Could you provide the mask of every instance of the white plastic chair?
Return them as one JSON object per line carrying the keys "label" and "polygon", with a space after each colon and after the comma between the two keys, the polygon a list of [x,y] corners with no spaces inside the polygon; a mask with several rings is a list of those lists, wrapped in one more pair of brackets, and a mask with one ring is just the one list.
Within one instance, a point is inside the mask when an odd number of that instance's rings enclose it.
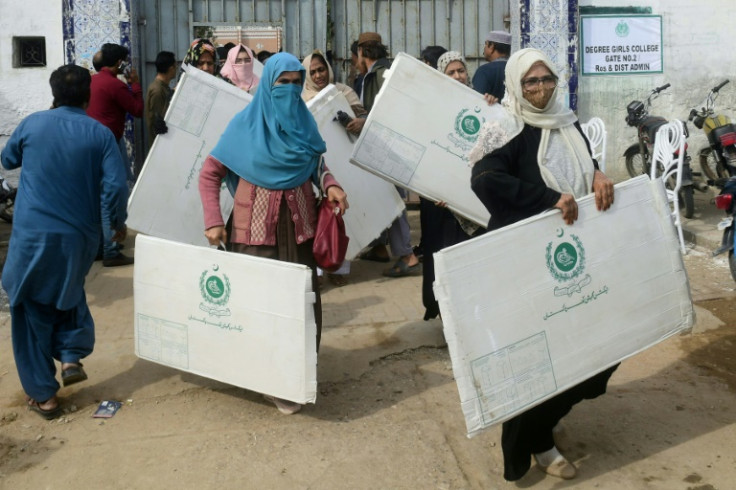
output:
{"label": "white plastic chair", "polygon": [[605,172],[605,153],[607,136],[603,120],[597,117],[593,117],[586,123],[582,123],[581,126],[582,130],[589,142],[593,156],[597,161],[601,171]]}
{"label": "white plastic chair", "polygon": [[672,207],[671,213],[673,221],[678,233],[682,254],[686,254],[686,250],[683,235],[678,196],[682,180],[682,172],[685,150],[685,138],[682,121],[674,120],[662,126],[657,132],[653,150],[651,170],[651,179],[661,178],[665,183],[669,183],[671,188],[665,188],[668,200]]}

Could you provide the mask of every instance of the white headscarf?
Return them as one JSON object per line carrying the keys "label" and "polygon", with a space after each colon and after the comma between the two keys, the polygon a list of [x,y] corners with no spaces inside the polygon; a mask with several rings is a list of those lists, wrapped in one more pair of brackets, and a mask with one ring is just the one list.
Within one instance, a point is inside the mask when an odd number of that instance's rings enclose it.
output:
{"label": "white headscarf", "polygon": [[507,143],[521,132],[524,124],[541,128],[542,135],[537,157],[541,175],[547,186],[560,192],[570,193],[579,198],[591,192],[595,168],[586,143],[581,133],[573,124],[578,120],[574,113],[563,104],[556,88],[547,106],[539,110],[523,97],[521,81],[534,64],[541,61],[555,77],[559,78],[559,74],[545,54],[537,49],[526,48],[516,52],[509,58],[505,70],[505,79],[506,91],[502,104],[509,117],[498,121],[487,121],[480,132],[476,145],[468,155],[473,165],[487,154]]}
{"label": "white headscarf", "polygon": [[[441,73],[446,74],[446,70],[448,65],[454,61],[460,61],[465,68],[466,72],[468,71],[467,63],[465,59],[460,52],[454,51],[447,51],[438,58],[437,64],[437,68]],[[472,85],[469,72],[467,78],[465,85],[472,88]]]}

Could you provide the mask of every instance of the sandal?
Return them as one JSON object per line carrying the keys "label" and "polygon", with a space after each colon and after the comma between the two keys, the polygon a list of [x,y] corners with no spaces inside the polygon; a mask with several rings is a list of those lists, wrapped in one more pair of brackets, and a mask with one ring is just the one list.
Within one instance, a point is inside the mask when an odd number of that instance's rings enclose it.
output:
{"label": "sandal", "polygon": [[327,277],[333,285],[337,287],[341,287],[346,285],[348,281],[345,275],[327,273]]}
{"label": "sandal", "polygon": [[421,271],[421,263],[413,264],[415,265],[409,266],[403,259],[399,259],[392,267],[383,271],[383,276],[395,278],[407,276]]}
{"label": "sandal", "polygon": [[51,400],[56,398],[52,396],[52,398],[43,402],[38,402],[31,398],[27,398],[28,409],[32,411],[37,413],[46,420],[52,420],[56,418],[61,415],[63,411],[61,407],[58,403],[58,400],[56,406],[50,409],[43,409],[41,405],[49,402]]}
{"label": "sandal", "polygon": [[77,363],[72,365],[72,366],[62,370],[61,379],[62,377],[63,386],[68,386],[72,384],[80,382],[88,379],[87,375],[82,366],[82,363]]}

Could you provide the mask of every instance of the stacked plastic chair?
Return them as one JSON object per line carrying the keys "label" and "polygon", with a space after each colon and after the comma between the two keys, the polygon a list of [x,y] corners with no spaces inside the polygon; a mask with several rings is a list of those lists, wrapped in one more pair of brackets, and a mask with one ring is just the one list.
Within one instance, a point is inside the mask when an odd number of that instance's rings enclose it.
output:
{"label": "stacked plastic chair", "polygon": [[660,127],[657,133],[655,139],[651,169],[651,179],[661,178],[666,185],[667,198],[671,206],[671,215],[678,234],[682,253],[686,255],[686,251],[682,228],[678,196],[682,181],[682,172],[685,153],[685,144],[686,140],[682,122],[678,120],[674,120]]}
{"label": "stacked plastic chair", "polygon": [[587,123],[582,123],[581,126],[585,135],[589,142],[593,156],[597,160],[600,170],[605,172],[605,157],[606,141],[607,137],[605,127],[603,120],[597,117],[595,117],[590,119]]}

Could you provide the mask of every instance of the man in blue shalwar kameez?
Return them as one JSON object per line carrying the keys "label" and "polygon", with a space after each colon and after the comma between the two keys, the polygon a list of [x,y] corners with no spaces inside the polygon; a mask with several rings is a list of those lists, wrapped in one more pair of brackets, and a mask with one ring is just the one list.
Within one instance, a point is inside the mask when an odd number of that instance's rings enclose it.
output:
{"label": "man in blue shalwar kameez", "polygon": [[126,175],[117,143],[109,129],[86,115],[85,110],[90,94],[90,74],[86,69],[73,65],[65,65],[53,72],[50,79],[55,108],[30,115],[19,124],[0,155],[3,166],[7,169],[22,168],[15,204],[14,222],[6,262],[2,274],[2,284],[9,296],[12,325],[13,352],[21,383],[26,394],[29,408],[50,419],[60,415],[61,409],[56,394],[60,386],[56,378],[55,359],[61,362],[62,380],[65,386],[88,378],[79,360],[92,353],[94,342],[94,324],[86,302],[84,282],[97,253],[102,211],[108,216],[116,240],[124,240],[127,231],[125,226],[127,194]]}

